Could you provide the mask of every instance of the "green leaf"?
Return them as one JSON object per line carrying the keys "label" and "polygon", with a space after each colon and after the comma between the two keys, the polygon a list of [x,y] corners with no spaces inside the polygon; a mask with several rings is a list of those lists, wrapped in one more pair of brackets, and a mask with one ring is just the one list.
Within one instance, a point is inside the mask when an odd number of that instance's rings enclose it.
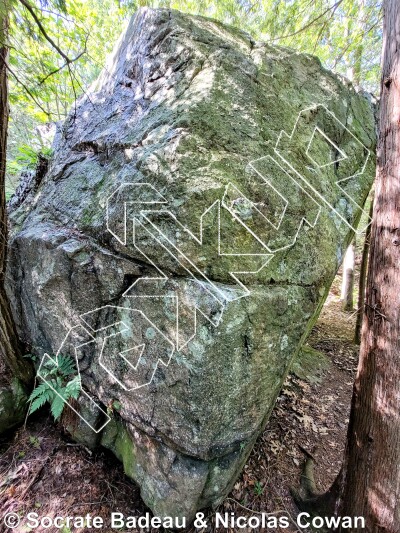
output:
{"label": "green leaf", "polygon": [[34,389],[29,397],[28,401],[32,401],[33,400],[37,397],[42,395],[44,393],[49,390],[51,390],[49,386],[46,382],[42,382]]}
{"label": "green leaf", "polygon": [[35,398],[32,402],[29,409],[29,414],[33,413],[39,409],[47,402],[51,402],[55,394],[51,389],[47,389],[49,390],[44,391],[41,395]]}
{"label": "green leaf", "polygon": [[68,382],[65,388],[65,394],[66,398],[71,398],[78,399],[81,389],[81,381],[79,376],[77,376]]}
{"label": "green leaf", "polygon": [[65,400],[59,396],[57,393],[54,397],[53,401],[51,403],[51,412],[55,420],[58,420],[62,414],[65,403]]}
{"label": "green leaf", "polygon": [[76,373],[75,366],[75,361],[69,356],[65,356],[59,355],[58,358],[58,369],[61,374],[65,376],[71,375]]}

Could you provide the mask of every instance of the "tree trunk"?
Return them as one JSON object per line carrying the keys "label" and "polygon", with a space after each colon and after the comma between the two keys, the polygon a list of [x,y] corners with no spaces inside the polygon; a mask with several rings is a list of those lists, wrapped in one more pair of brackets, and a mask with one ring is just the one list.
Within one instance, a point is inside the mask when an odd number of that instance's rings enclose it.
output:
{"label": "tree trunk", "polygon": [[[0,360],[3,364],[8,380],[14,374],[24,381],[28,382],[31,375],[30,365],[21,361],[21,351],[5,289],[5,274],[7,254],[7,222],[5,186],[6,155],[8,120],[8,100],[7,69],[6,65],[8,54],[7,44],[8,24],[8,10],[11,4],[5,0],[0,8],[0,342]],[[3,373],[2,378],[6,377]]]}
{"label": "tree trunk", "polygon": [[349,515],[365,516],[368,532],[378,532],[395,533],[399,531],[400,519],[400,334],[400,125],[400,12],[397,0],[386,0],[384,4],[384,34],[380,112],[380,128],[377,164],[377,175],[367,287],[366,302],[358,371],[354,388],[345,463],[346,475],[343,497],[343,511]]}
{"label": "tree trunk", "polygon": [[355,236],[353,240],[348,248],[345,255],[343,263],[342,285],[341,294],[341,299],[343,303],[342,307],[344,311],[352,311],[354,304],[353,298],[354,286],[354,276],[355,254]]}
{"label": "tree trunk", "polygon": [[[365,533],[398,533],[400,526],[400,278],[400,41],[400,12],[397,0],[384,0],[384,31],[380,111],[380,130],[378,144],[377,167],[373,221],[372,226],[365,309],[358,370],[354,386],[344,463],[335,483],[326,494],[319,495],[303,481],[302,485],[304,496],[295,495],[298,506],[315,514],[323,510],[324,514],[365,518]],[[344,532],[350,529],[338,527],[338,531]]]}
{"label": "tree trunk", "polygon": [[[360,269],[358,302],[357,307],[357,312],[354,343],[360,344],[361,340],[361,335],[362,323],[364,314],[365,298],[366,283],[368,260],[371,232],[371,224],[369,224],[366,229],[361,262]],[[372,220],[373,214],[373,198],[372,196],[369,214],[369,220]]]}

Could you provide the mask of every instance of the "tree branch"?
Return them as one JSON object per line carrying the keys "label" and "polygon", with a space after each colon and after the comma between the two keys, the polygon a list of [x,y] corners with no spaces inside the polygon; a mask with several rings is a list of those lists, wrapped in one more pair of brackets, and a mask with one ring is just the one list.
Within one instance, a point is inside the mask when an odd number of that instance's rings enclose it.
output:
{"label": "tree branch", "polygon": [[340,55],[336,58],[332,68],[334,70],[339,62],[342,60],[345,54],[348,50],[354,44],[354,40],[359,37],[361,38],[369,34],[376,26],[382,22],[383,15],[381,15],[378,20],[365,30],[361,31],[353,40],[349,42],[345,48],[341,51]]}
{"label": "tree branch", "polygon": [[22,80],[20,80],[13,70],[12,70],[5,60],[4,64],[7,69],[14,78],[18,84],[20,84],[27,93],[35,103],[40,109],[41,111],[45,113],[48,118],[50,118],[49,112],[45,110],[40,103],[35,97],[28,87],[26,86]]}
{"label": "tree branch", "polygon": [[[44,37],[49,43],[59,54],[65,61],[66,64],[70,64],[72,62],[76,60],[76,58],[74,59],[69,58],[48,34],[46,30],[42,24],[34,9],[27,0],[20,0],[19,1],[29,12],[35,21],[40,31]],[[81,56],[83,52],[82,51]]]}
{"label": "tree branch", "polygon": [[315,41],[315,43],[313,49],[313,53],[315,53],[317,47],[320,39],[324,32],[328,24],[332,19],[334,16],[336,11],[340,4],[338,3],[333,7],[330,15],[327,20],[325,20],[321,28]]}
{"label": "tree branch", "polygon": [[336,10],[339,5],[344,1],[342,0],[338,0],[336,3],[328,8],[323,12],[315,18],[303,26],[303,27],[296,31],[292,33],[275,38],[270,40],[271,42],[284,39],[287,38],[297,35],[310,27],[314,24],[319,20],[325,16],[328,12],[332,10]]}
{"label": "tree branch", "polygon": [[73,59],[68,62],[65,62],[63,65],[47,74],[44,78],[40,79],[38,83],[41,85],[49,78],[62,70],[71,63],[72,63],[78,60],[86,53],[86,47],[85,45],[85,49],[80,53]]}

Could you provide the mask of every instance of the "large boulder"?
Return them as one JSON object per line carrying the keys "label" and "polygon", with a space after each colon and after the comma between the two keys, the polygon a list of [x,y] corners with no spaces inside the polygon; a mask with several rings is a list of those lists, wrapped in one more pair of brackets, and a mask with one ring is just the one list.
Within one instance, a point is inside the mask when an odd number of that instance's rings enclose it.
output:
{"label": "large boulder", "polygon": [[56,354],[75,356],[83,389],[74,406],[78,422],[69,426],[75,437],[92,446],[101,444],[113,450],[124,463],[126,473],[139,483],[144,501],[159,515],[192,517],[197,509],[219,503],[231,487],[269,416],[288,369],[317,317],[360,215],[374,177],[375,120],[369,98],[323,68],[317,58],[252,40],[247,34],[209,19],[185,15],[175,11],[141,9],[132,20],[100,78],[73,108],[56,139],[54,159],[40,186],[11,214],[12,224],[8,290],[21,337],[37,355],[57,361]]}

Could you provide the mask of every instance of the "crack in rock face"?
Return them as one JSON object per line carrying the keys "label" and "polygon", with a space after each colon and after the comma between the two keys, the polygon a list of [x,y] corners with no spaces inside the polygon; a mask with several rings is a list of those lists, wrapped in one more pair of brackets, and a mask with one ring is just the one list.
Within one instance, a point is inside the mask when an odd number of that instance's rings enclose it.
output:
{"label": "crack in rock face", "polygon": [[37,188],[10,213],[11,232],[8,291],[21,338],[40,359],[46,352],[56,365],[58,354],[72,356],[83,387],[75,405],[76,421],[68,426],[75,439],[89,446],[106,445],[123,462],[126,473],[140,485],[144,502],[159,516],[184,516],[190,520],[198,509],[221,502],[231,488],[260,432],[265,426],[290,365],[317,318],[345,250],[353,236],[374,177],[375,115],[369,97],[321,67],[317,58],[255,41],[243,32],[214,21],[169,10],[140,9],[134,17],[98,80],[76,105],[56,136],[53,161]]}

